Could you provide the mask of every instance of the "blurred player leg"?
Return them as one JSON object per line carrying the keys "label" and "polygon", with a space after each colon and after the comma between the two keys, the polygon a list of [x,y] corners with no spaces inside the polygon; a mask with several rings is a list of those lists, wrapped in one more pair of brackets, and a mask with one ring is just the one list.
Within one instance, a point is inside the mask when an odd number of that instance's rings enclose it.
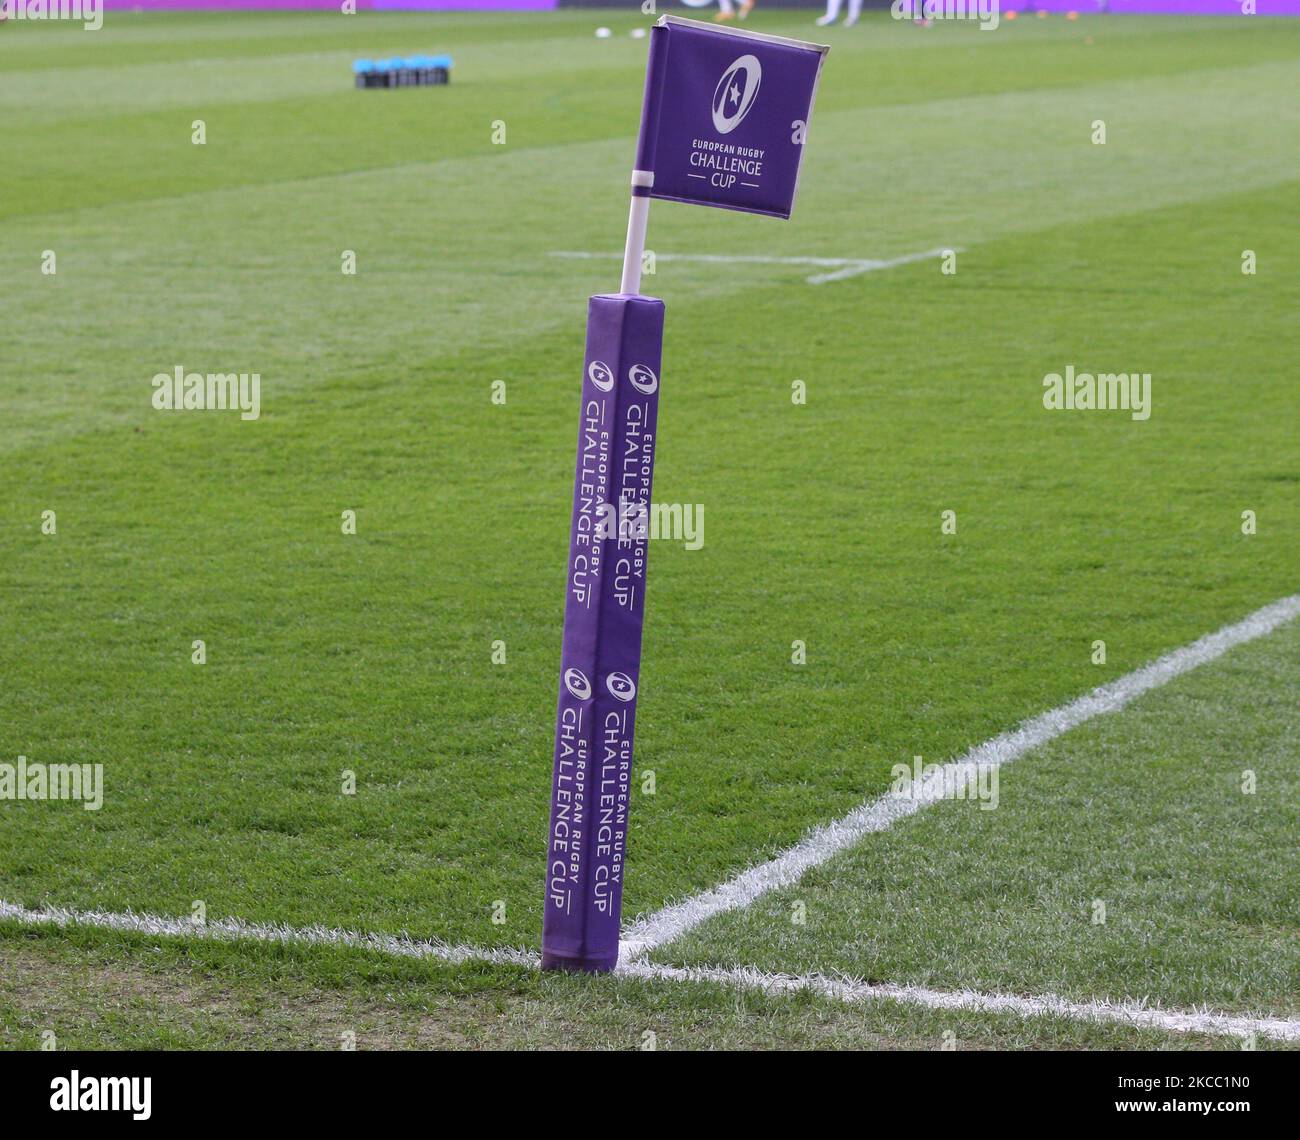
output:
{"label": "blurred player leg", "polygon": [[718,0],[720,10],[714,18],[714,22],[723,22],[733,20],[735,16],[732,0]]}
{"label": "blurred player leg", "polygon": [[828,0],[826,13],[821,17],[817,18],[815,22],[817,26],[826,26],[832,24],[838,19],[841,9],[843,0]]}
{"label": "blurred player leg", "polygon": [[843,26],[847,27],[855,25],[858,21],[860,15],[862,4],[862,0],[848,0],[848,13]]}

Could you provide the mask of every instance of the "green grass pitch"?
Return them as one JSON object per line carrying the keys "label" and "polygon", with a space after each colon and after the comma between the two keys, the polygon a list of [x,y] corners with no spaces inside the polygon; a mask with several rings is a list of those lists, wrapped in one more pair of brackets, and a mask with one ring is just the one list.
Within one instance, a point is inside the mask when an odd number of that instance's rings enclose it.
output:
{"label": "green grass pitch", "polygon": [[[619,251],[645,57],[644,16],[618,15],[109,15],[104,30],[0,25],[0,449],[0,762],[103,763],[105,806],[0,801],[0,898],[16,904],[219,917],[392,932],[478,945],[537,947],[585,298],[617,287],[617,258],[556,258]],[[668,304],[656,502],[704,504],[704,546],[652,543],[636,767],[655,782],[632,803],[627,917],[712,886],[887,787],[892,764],[944,759],[1296,589],[1300,566],[1295,325],[1300,306],[1300,20],[1103,17],[921,28],[876,14],[855,29],[812,29],[810,13],[755,12],[753,28],[832,43],[791,223],[656,202],[648,242],[661,258],[642,286]],[[801,887],[704,927],[663,959],[841,971],[891,981],[1296,1013],[1295,851],[1295,636],[1282,633],[1128,713],[1065,738],[1007,774],[1003,809],[972,817],[943,806],[821,868]],[[587,1044],[631,1044],[658,1017],[687,1044],[710,1009],[719,1044],[928,1042],[946,1027],[1002,1045],[1129,1045],[1188,1041],[1045,1021],[771,1001],[751,1018],[723,991],[529,977],[517,971],[368,962],[362,954],[205,947],[144,966],[138,938],[41,936],[1,924],[0,1046],[31,1044],[41,1022],[12,979],[59,961],[83,970],[150,971],[158,1000],[219,970],[250,995],[325,986],[335,1003],[319,1020],[221,1031],[119,1014],[84,1031],[86,1044],[322,1044],[342,1017],[374,1018],[377,1041],[546,1044],[517,1003],[541,1009]],[[151,377],[176,368],[261,374],[261,418],[153,411]],[[1043,409],[1043,376],[1075,369],[1152,374],[1151,418]],[[448,51],[457,64],[448,88],[354,91],[352,58]],[[889,259],[945,247],[960,250],[951,276],[935,258],[813,286],[799,257]],[[371,979],[408,980],[412,997],[396,1012],[365,1005]],[[1109,889],[1122,914],[1094,940],[1085,910]],[[69,1011],[111,1000],[72,981],[46,1004]],[[1254,763],[1271,774],[1247,806],[1225,791]],[[1086,858],[1142,836],[1090,876]],[[766,259],[715,264],[674,258],[699,253]],[[785,921],[794,899],[810,901],[807,928]]]}

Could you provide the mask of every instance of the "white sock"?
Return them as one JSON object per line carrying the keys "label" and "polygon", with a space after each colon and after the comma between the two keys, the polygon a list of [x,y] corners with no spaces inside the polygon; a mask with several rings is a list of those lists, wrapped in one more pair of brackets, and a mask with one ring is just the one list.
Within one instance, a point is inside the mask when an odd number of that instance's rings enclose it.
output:
{"label": "white sock", "polygon": [[826,24],[832,23],[838,19],[841,9],[843,0],[828,0],[827,5],[827,10],[822,22]]}

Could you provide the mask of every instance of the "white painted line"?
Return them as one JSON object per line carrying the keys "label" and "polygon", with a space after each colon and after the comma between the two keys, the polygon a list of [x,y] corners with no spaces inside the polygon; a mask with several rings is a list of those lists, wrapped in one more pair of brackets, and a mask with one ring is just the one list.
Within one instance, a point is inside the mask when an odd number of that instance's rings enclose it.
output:
{"label": "white painted line", "polygon": [[950,251],[961,252],[951,247],[944,248],[926,251],[920,253],[910,254],[886,260],[861,261],[830,273],[810,276],[806,279],[809,284],[817,285],[831,282],[878,270],[887,269],[943,256]]}
{"label": "white painted line", "polygon": [[1027,1017],[1053,1015],[1074,1019],[1116,1023],[1180,1033],[1200,1033],[1246,1037],[1252,1035],[1287,1041],[1300,1041],[1300,1020],[1235,1016],[1201,1011],[1186,1012],[1162,1010],[1137,1002],[1074,1002],[1052,995],[1026,997],[1014,995],[984,994],[971,991],[945,992],[918,987],[856,982],[817,975],[794,976],[764,973],[750,968],[680,968],[631,961],[618,967],[621,974],[649,979],[685,982],[708,982],[783,996],[805,990],[849,1004],[887,999],[934,1009],[1016,1014]]}
{"label": "white painted line", "polygon": [[[760,264],[816,266],[832,270],[831,272],[814,274],[806,278],[807,283],[817,285],[844,279],[866,273],[939,257],[949,252],[960,252],[960,247],[945,247],[883,260],[858,258],[786,257],[754,255],[727,255],[658,253],[655,260],[725,264]],[[622,258],[622,253],[612,253],[581,251],[553,251],[550,256],[568,259],[589,260],[617,260]]]}
{"label": "white painted line", "polygon": [[1262,636],[1300,615],[1300,595],[1292,595],[1267,605],[1242,620],[1210,634],[1065,705],[1042,714],[974,748],[955,761],[938,767],[929,780],[914,781],[907,793],[891,792],[867,801],[842,818],[812,830],[800,842],[768,862],[750,868],[724,884],[670,906],[632,924],[626,930],[620,958],[629,961],[650,950],[671,943],[714,916],[747,907],[764,894],[796,883],[808,869],[821,865],[873,832],[879,832],[942,798],[944,788],[965,780],[980,767],[997,768],[1095,717],[1121,709],[1138,696],[1226,653],[1229,649]]}
{"label": "white painted line", "polygon": [[[708,983],[759,991],[777,997],[805,990],[849,1004],[885,999],[941,1010],[1007,1013],[1028,1017],[1047,1015],[1119,1023],[1174,1032],[1263,1037],[1289,1041],[1300,1040],[1300,1020],[1161,1010],[1140,1003],[1073,1002],[1051,995],[1032,997],[932,990],[920,987],[864,983],[816,975],[796,976],[766,973],[750,968],[672,967],[637,961],[620,963],[619,976],[679,983]],[[391,935],[362,933],[321,926],[299,928],[229,919],[202,924],[143,913],[82,912],[58,908],[32,910],[0,900],[0,920],[28,927],[87,927],[149,935],[229,942],[248,941],[289,945],[322,945],[345,946],[402,958],[433,959],[454,964],[478,962],[540,968],[540,956],[531,951],[451,945]]]}
{"label": "white painted line", "polygon": [[451,963],[481,962],[540,967],[540,954],[523,950],[456,946],[433,941],[417,941],[405,936],[354,932],[322,926],[299,928],[270,924],[250,923],[237,919],[227,919],[200,924],[186,919],[165,918],[146,913],[83,912],[54,907],[32,910],[0,900],[0,921],[9,920],[25,926],[83,926],[124,932],[196,938],[218,941],[253,941],[267,943],[346,946],[400,957],[437,959]]}

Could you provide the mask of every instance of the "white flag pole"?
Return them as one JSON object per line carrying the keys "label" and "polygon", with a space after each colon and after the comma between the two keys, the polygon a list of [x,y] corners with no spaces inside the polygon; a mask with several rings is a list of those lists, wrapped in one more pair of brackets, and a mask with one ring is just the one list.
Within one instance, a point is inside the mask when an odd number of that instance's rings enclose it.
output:
{"label": "white flag pole", "polygon": [[632,174],[632,192],[620,290],[624,294],[639,294],[643,256],[645,245],[650,200],[648,192],[653,184],[653,172],[634,170]]}

